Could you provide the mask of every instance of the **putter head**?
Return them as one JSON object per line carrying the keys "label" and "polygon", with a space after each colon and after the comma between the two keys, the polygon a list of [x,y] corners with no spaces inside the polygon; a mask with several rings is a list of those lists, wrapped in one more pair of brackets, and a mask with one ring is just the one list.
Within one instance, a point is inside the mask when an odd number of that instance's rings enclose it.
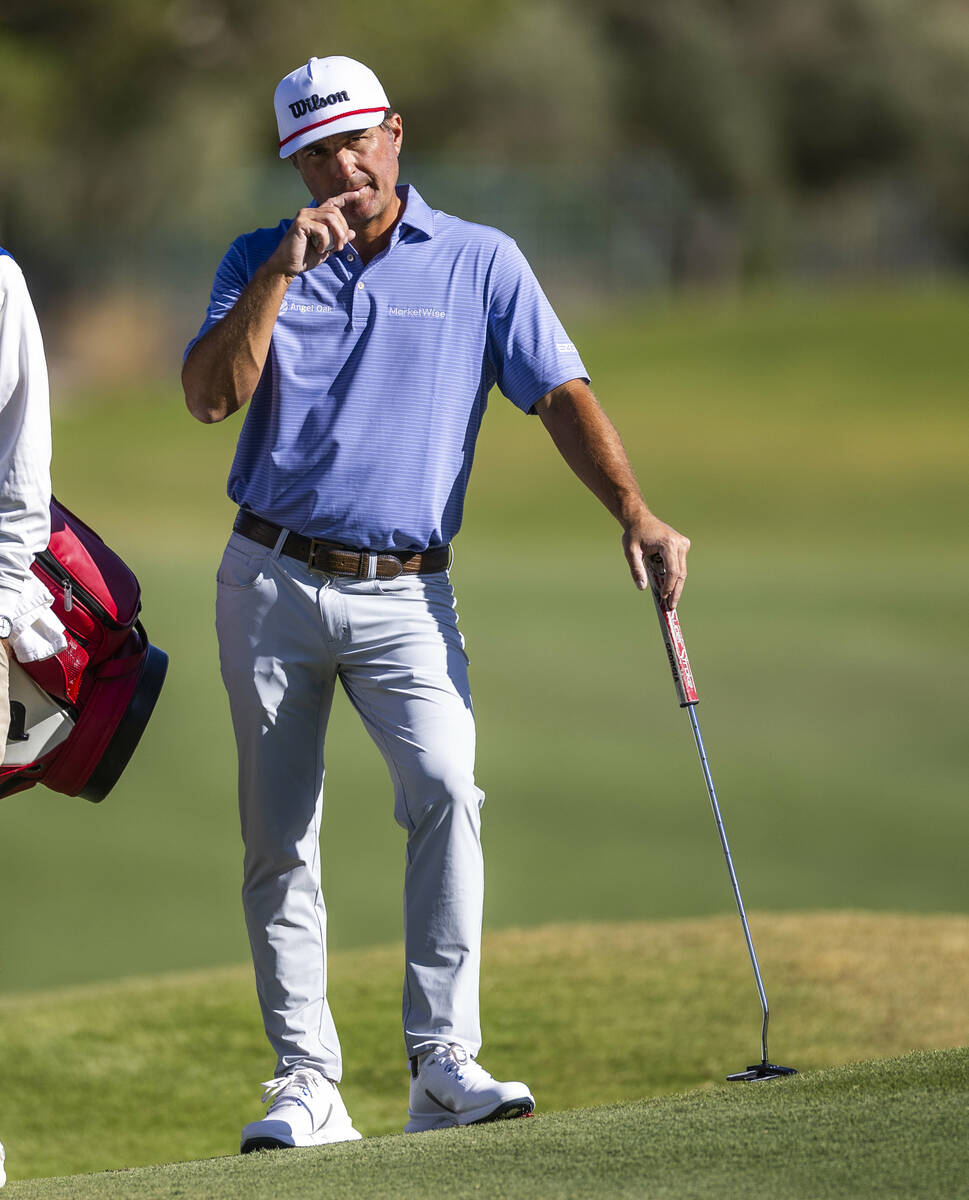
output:
{"label": "putter head", "polygon": [[731,1074],[726,1077],[729,1082],[746,1081],[763,1081],[797,1074],[796,1069],[772,1064],[766,1061],[750,1066],[743,1072]]}

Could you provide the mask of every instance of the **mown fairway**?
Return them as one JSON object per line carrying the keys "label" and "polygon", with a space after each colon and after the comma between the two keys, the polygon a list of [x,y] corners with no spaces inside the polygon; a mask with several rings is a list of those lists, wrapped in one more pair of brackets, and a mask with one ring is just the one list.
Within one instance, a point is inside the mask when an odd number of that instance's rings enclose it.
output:
{"label": "mown fairway", "polygon": [[[861,295],[814,293],[623,308],[569,328],[583,350],[602,400],[618,423],[654,509],[694,538],[691,578],[680,613],[701,695],[701,720],[745,897],[752,908],[965,911],[967,661],[965,519],[967,436],[966,291],[884,292]],[[684,916],[730,911],[732,900],[686,719],[676,706],[650,602],[629,584],[614,525],[559,462],[538,422],[517,415],[496,395],[486,423],[453,574],[472,663],[479,727],[479,779],[485,790],[489,929],[556,921]],[[0,804],[0,989],[8,991],[245,961],[247,950],[239,910],[233,750],[212,632],[215,566],[232,514],[222,490],[236,427],[203,428],[184,414],[173,365],[172,379],[97,397],[56,392],[54,479],[58,493],[127,557],[142,578],[148,632],[171,656],[170,678],[147,736],[122,782],[100,807],[35,789]],[[343,704],[330,731],[325,862],[333,944],[340,948],[392,942],[398,937],[402,836],[393,823],[385,767]]]}

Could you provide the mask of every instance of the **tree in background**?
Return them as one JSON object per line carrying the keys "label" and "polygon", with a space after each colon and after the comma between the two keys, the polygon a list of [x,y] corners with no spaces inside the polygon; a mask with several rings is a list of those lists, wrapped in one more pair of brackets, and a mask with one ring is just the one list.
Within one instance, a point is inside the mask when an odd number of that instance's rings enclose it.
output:
{"label": "tree in background", "polygon": [[[294,205],[292,181],[275,162],[271,84],[309,54],[346,53],[372,64],[407,119],[407,152],[417,163],[446,165],[473,201],[493,170],[496,183],[481,218],[514,224],[516,203],[534,224],[572,221],[548,254],[588,252],[602,262],[601,248],[579,225],[611,221],[620,249],[656,240],[656,211],[661,209],[669,247],[660,283],[702,275],[695,248],[704,229],[730,253],[707,253],[710,276],[755,277],[787,269],[808,213],[821,203],[863,214],[884,185],[907,188],[954,266],[969,261],[969,107],[955,99],[969,95],[969,13],[963,0],[595,0],[469,0],[459,5],[433,0],[406,10],[388,0],[301,6],[270,0],[6,0],[0,35],[0,233],[28,262],[41,305],[122,281],[173,288],[209,277],[227,233]],[[632,253],[631,282],[649,282]]]}

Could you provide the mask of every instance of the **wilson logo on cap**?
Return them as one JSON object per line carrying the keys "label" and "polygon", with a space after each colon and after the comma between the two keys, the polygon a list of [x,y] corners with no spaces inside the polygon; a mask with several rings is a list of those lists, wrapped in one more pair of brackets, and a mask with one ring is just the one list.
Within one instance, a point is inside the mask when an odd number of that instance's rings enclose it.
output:
{"label": "wilson logo on cap", "polygon": [[298,118],[308,113],[317,111],[327,106],[341,102],[349,102],[350,97],[345,90],[338,93],[332,93],[324,97],[314,94],[296,101],[287,105],[293,117]]}

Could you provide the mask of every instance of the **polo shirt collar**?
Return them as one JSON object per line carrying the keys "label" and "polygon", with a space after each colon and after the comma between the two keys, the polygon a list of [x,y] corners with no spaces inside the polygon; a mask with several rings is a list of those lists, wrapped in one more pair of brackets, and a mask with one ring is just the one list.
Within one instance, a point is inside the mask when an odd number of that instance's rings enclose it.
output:
{"label": "polo shirt collar", "polygon": [[413,185],[407,184],[396,187],[397,193],[401,198],[406,200],[404,212],[398,224],[398,230],[402,231],[406,228],[414,229],[428,238],[432,237],[434,233],[434,216],[433,211],[427,204]]}

